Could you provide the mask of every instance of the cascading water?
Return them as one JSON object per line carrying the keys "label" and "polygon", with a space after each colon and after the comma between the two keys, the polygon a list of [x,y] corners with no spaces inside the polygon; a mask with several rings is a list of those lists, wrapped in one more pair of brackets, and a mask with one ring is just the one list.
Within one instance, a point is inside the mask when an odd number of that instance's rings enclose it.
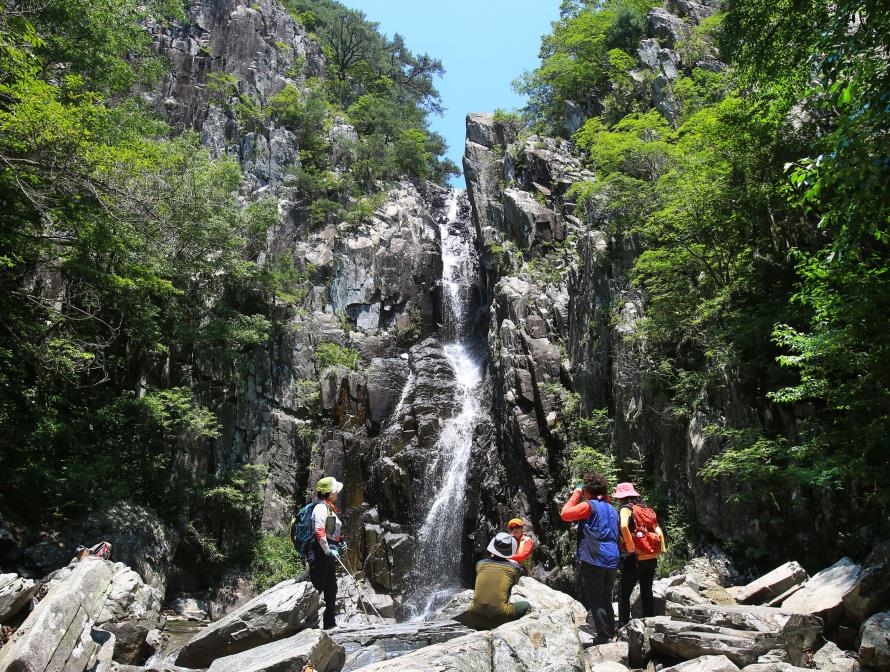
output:
{"label": "cascading water", "polygon": [[459,220],[458,207],[460,192],[454,189],[450,197],[447,220],[440,225],[443,270],[442,274],[443,308],[447,333],[452,340],[444,346],[444,352],[452,368],[457,386],[457,414],[445,423],[436,445],[436,457],[427,470],[425,480],[431,504],[417,535],[416,587],[409,600],[415,620],[423,620],[460,588],[461,537],[465,510],[467,472],[471,459],[473,435],[481,415],[481,372],[479,364],[471,356],[467,341],[471,330],[466,322],[471,290],[476,279],[478,266],[472,227]]}

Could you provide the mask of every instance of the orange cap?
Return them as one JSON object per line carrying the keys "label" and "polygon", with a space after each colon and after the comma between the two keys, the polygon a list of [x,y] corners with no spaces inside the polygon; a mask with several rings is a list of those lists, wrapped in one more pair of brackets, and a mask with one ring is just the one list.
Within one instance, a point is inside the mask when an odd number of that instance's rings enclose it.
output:
{"label": "orange cap", "polygon": [[507,527],[510,528],[516,526],[524,527],[524,524],[521,518],[512,518],[508,523]]}

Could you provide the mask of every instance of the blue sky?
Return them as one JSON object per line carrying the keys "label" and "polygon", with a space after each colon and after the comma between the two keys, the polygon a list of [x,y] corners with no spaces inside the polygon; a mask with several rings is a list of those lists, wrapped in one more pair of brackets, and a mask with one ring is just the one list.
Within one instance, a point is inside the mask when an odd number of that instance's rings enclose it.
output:
{"label": "blue sky", "polygon": [[[446,74],[435,82],[446,110],[442,117],[431,116],[431,127],[445,138],[449,148],[447,156],[461,167],[465,133],[465,117],[468,112],[492,112],[496,109],[515,110],[524,104],[524,99],[512,91],[511,82],[525,71],[536,67],[541,36],[550,32],[550,23],[558,18],[560,0],[450,0],[431,2],[420,0],[340,0],[344,5],[364,12],[368,20],[380,23],[380,31],[391,37],[396,32],[402,35],[408,48],[414,53],[426,53],[442,61]],[[454,186],[464,186],[461,177]]]}

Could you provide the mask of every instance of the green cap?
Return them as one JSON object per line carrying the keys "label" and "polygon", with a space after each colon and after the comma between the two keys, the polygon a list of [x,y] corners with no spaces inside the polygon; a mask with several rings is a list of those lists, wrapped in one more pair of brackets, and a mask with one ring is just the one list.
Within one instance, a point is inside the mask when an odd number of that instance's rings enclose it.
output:
{"label": "green cap", "polygon": [[344,485],[333,477],[329,476],[321,478],[317,483],[316,491],[323,495],[328,495],[340,492]]}

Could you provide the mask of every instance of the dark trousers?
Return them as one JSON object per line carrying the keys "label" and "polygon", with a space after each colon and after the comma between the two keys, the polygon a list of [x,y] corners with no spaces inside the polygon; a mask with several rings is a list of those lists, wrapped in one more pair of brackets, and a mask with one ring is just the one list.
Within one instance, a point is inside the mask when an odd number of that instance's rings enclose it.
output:
{"label": "dark trousers", "polygon": [[323,616],[323,628],[327,629],[335,627],[335,616],[337,589],[336,568],[336,560],[332,557],[326,555],[319,549],[309,564],[309,574],[310,580],[314,587],[322,596],[326,604]]}
{"label": "dark trousers", "polygon": [[655,616],[655,610],[653,592],[653,585],[657,562],[657,558],[639,561],[634,553],[623,558],[621,564],[619,611],[619,625],[624,626],[630,619],[630,600],[635,585],[639,583],[643,613],[643,617]]}
{"label": "dark trousers", "polygon": [[612,594],[617,572],[617,570],[598,567],[582,561],[580,569],[581,578],[588,609],[594,621],[598,637],[598,643],[608,643],[614,635],[614,610],[612,604]]}

